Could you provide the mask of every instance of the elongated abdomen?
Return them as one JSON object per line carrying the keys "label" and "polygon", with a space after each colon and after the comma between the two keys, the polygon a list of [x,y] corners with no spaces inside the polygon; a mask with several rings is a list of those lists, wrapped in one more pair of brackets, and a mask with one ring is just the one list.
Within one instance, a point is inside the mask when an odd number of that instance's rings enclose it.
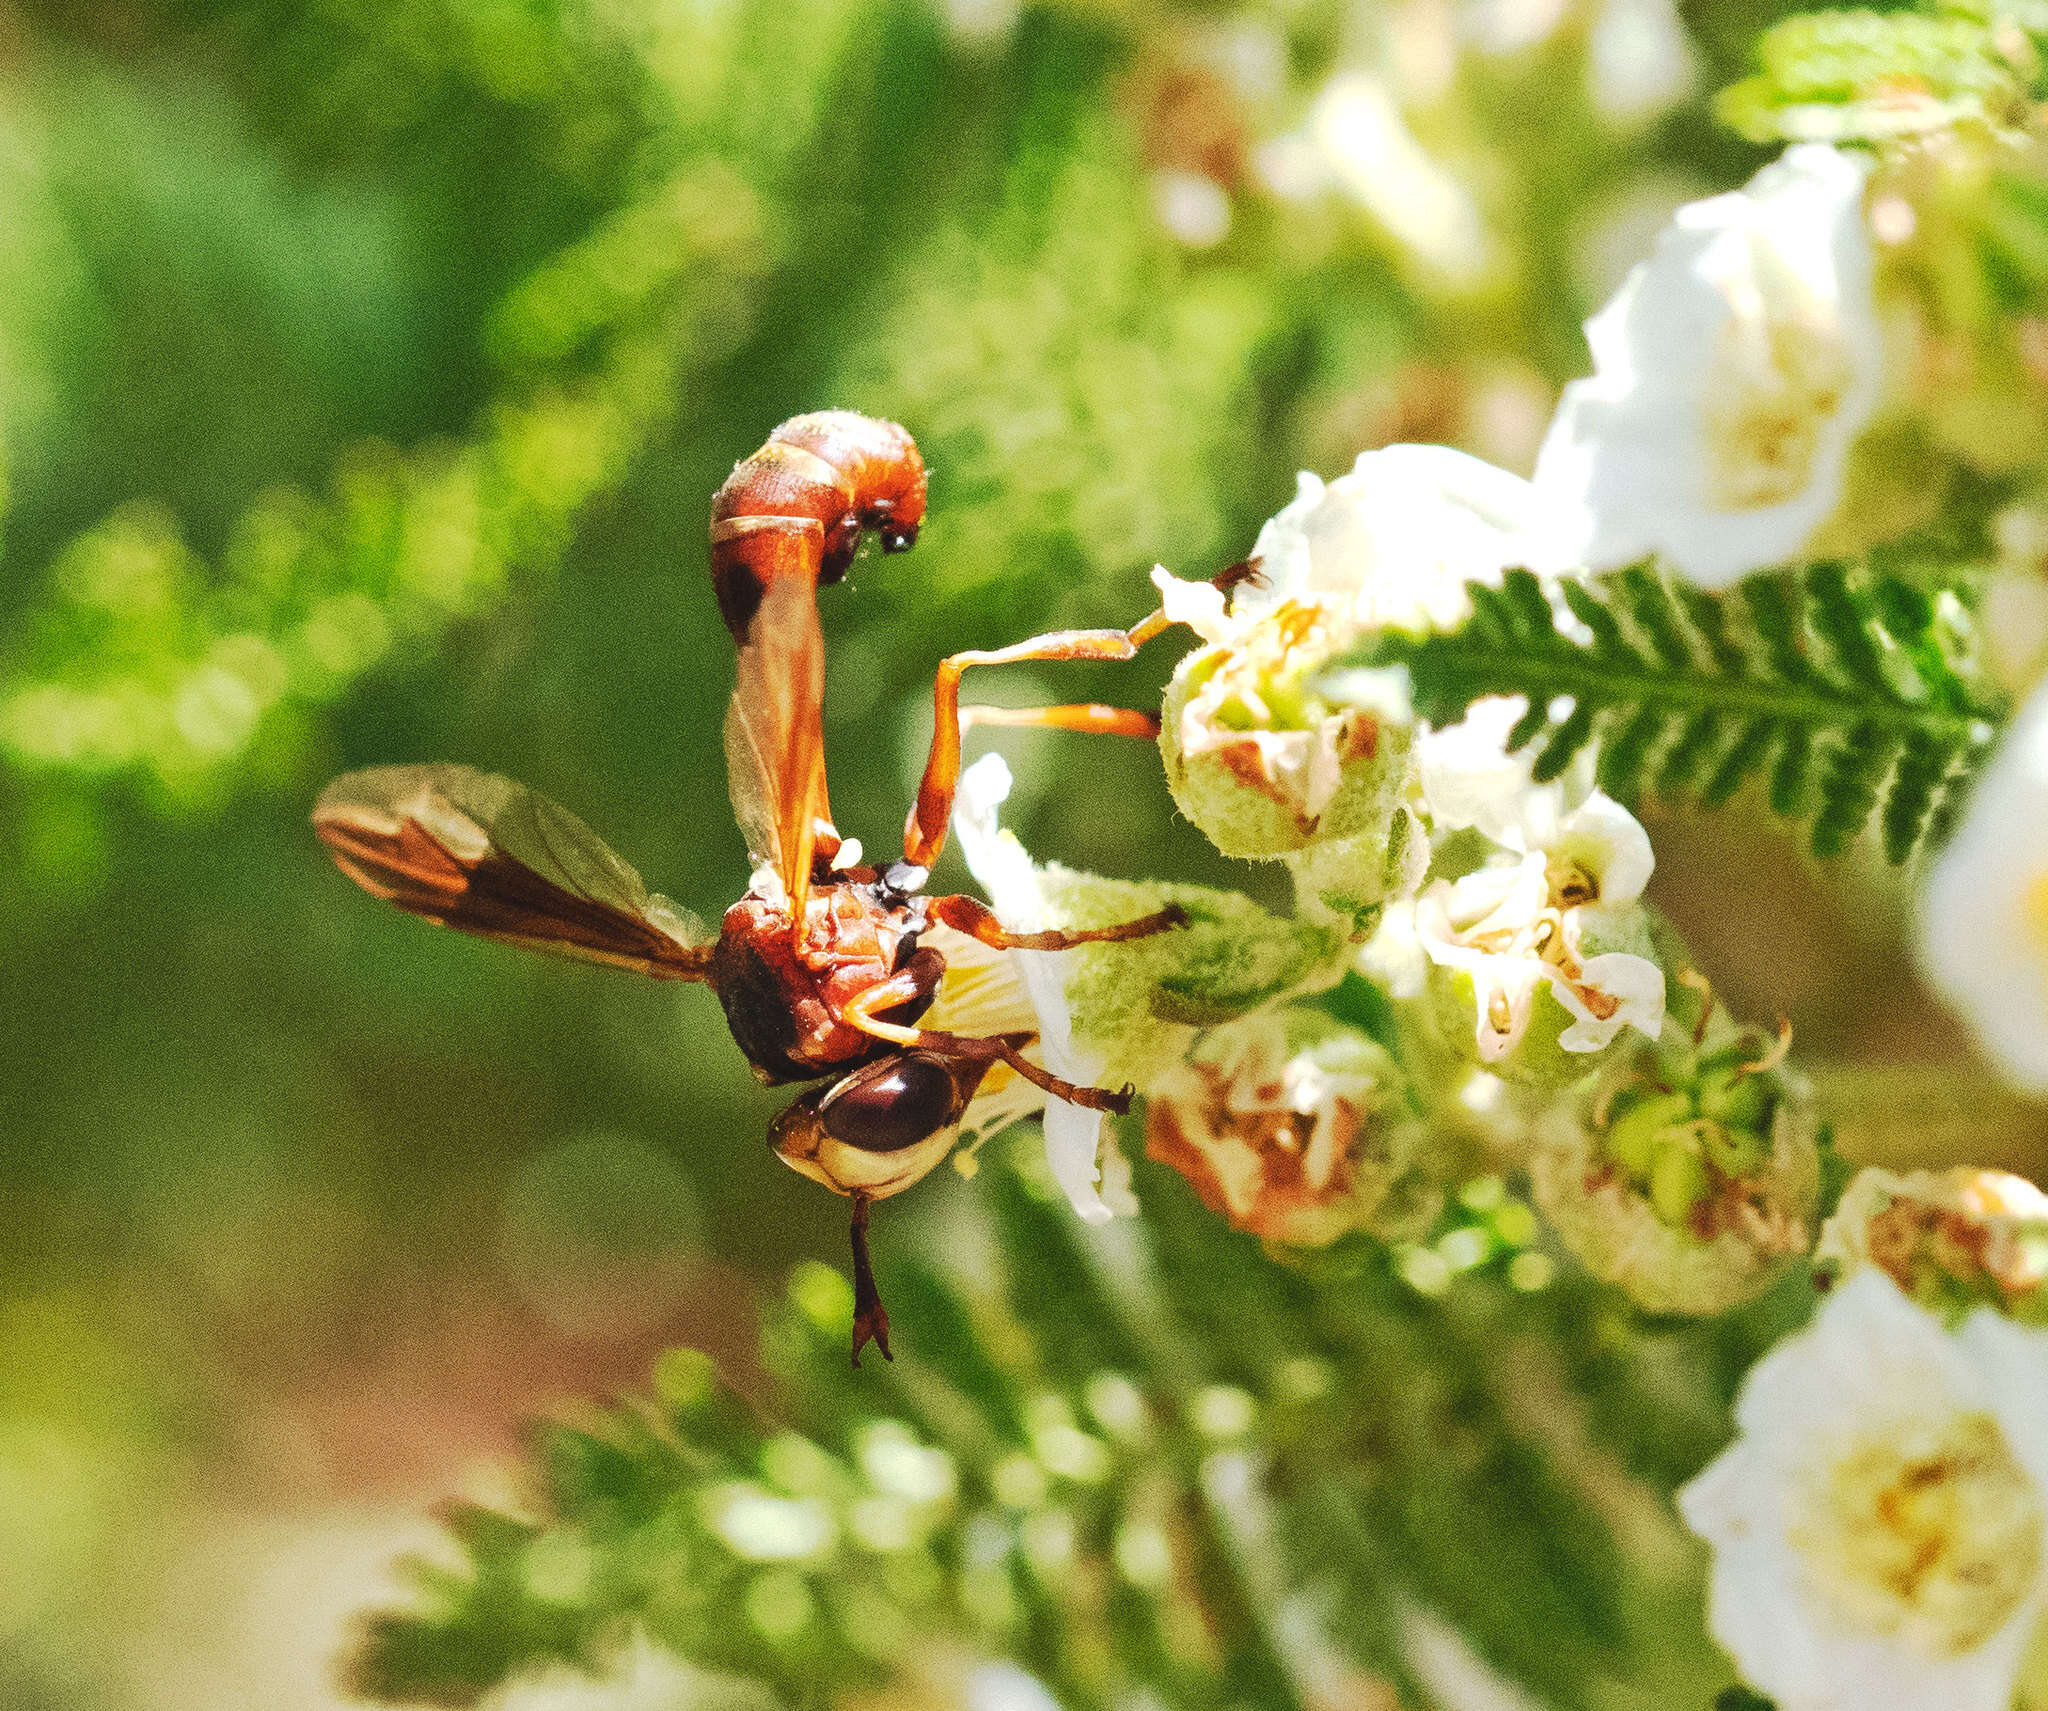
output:
{"label": "elongated abdomen", "polygon": [[736,641],[742,643],[769,580],[800,575],[814,585],[839,581],[850,565],[865,529],[877,529],[884,552],[903,552],[915,542],[925,509],[927,472],[911,435],[897,424],[846,411],[825,411],[794,417],[777,428],[763,447],[738,465],[713,498],[710,525],[712,574],[721,612]]}

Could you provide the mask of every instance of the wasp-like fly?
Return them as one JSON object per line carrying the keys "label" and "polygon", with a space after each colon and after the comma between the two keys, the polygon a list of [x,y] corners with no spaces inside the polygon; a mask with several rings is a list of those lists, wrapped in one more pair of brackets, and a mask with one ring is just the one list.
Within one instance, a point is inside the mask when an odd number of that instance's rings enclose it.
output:
{"label": "wasp-like fly", "polygon": [[1062,631],[996,651],[954,654],[937,669],[932,750],[906,828],[901,861],[863,866],[830,819],[822,735],[824,653],[815,590],[843,579],[867,530],[892,554],[915,543],[926,505],[926,467],[902,427],[847,412],[822,412],[787,421],[720,487],[711,507],[711,574],[721,614],[738,647],[737,676],[724,731],[731,803],[755,866],[753,883],[715,933],[658,894],[571,813],[520,784],[453,764],[378,767],[340,777],[321,794],[312,821],[344,872],[372,893],[427,919],[475,934],[714,988],[734,1038],[764,1083],[815,1082],[770,1127],[773,1149],[796,1170],[851,1198],[856,1304],[853,1359],[870,1339],[888,1356],[888,1321],[874,1284],[866,1237],[868,1204],[914,1184],[947,1154],[982,1080],[998,1062],[1058,1099],[1121,1113],[1133,1095],[1062,1081],[1024,1054],[1030,1032],[979,1037],[919,1027],[947,969],[943,951],[919,940],[937,923],[996,949],[1048,950],[1141,937],[1185,923],[1177,908],[1092,931],[1011,933],[976,899],[921,894],[944,842],[959,774],[962,718],[1153,737],[1151,716],[1088,704],[1017,711],[960,707],[959,684],[966,667],[1029,660],[1124,660],[1165,622],[1158,616],[1130,631]]}

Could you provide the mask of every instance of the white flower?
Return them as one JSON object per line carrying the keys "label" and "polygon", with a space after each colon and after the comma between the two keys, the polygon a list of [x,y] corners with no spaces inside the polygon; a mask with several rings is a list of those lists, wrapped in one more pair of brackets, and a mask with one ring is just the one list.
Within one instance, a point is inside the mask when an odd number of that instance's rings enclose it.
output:
{"label": "white flower", "polygon": [[[1510,754],[1505,740],[1527,706],[1523,697],[1487,697],[1475,702],[1459,724],[1419,733],[1415,746],[1418,786],[1436,833],[1473,827],[1493,842],[1518,853],[1545,847],[1557,837],[1565,816],[1581,807],[1592,793],[1597,749],[1587,744],[1561,777],[1539,786],[1533,782],[1534,746]],[[1637,826],[1641,861],[1649,861],[1648,840]]]}
{"label": "white flower", "polygon": [[1840,504],[1851,444],[1876,409],[1882,376],[1881,338],[1872,290],[1872,246],[1860,205],[1868,161],[1819,143],[1795,146],[1741,190],[1684,206],[1612,300],[1585,325],[1595,373],[1568,386],[1539,457],[1535,485],[1558,507],[1570,543],[1590,569],[1612,569],[1657,551],[1692,581],[1714,588],[1796,555]]}
{"label": "white flower", "polygon": [[1664,1001],[1663,970],[1645,954],[1607,946],[1632,943],[1647,951],[1647,931],[1637,905],[1654,863],[1647,836],[1631,814],[1599,791],[1561,818],[1517,861],[1484,867],[1457,880],[1438,880],[1415,900],[1414,938],[1428,960],[1455,980],[1455,1008],[1473,1030],[1479,1063],[1504,1074],[1511,1060],[1523,1069],[1570,1070],[1547,1061],[1550,1039],[1535,1040],[1526,1064],[1518,1051],[1545,994],[1565,1013],[1554,1044],[1570,1055],[1601,1052],[1629,1025],[1655,1040],[1661,1030]]}
{"label": "white flower", "polygon": [[2048,1093],[2048,685],[2038,688],[2013,722],[1980,781],[1958,829],[1935,863],[1921,900],[1917,935],[1920,961],[1932,984],[1972,1027],[1982,1048],[2013,1083],[2035,1093]]}
{"label": "white flower", "polygon": [[2030,1633],[2048,1600],[2048,1337],[1980,1310],[1953,1336],[1877,1271],[1864,1271],[1825,1303],[1810,1327],[1774,1348],[1749,1374],[1735,1408],[1739,1439],[1678,1496],[1682,1515],[1713,1548],[1709,1625],[1747,1679],[1787,1711],[2008,1711]]}
{"label": "white flower", "polygon": [[1299,474],[1296,498],[1264,525],[1252,551],[1260,575],[1237,586],[1230,606],[1234,619],[1255,618],[1288,601],[1319,603],[1353,633],[1392,627],[1414,631],[1455,627],[1469,612],[1468,581],[1498,586],[1506,569],[1519,566],[1556,574],[1569,565],[1533,484],[1460,451],[1440,446],[1399,445],[1361,453],[1348,474],[1327,483],[1312,473]]}
{"label": "white flower", "polygon": [[1499,585],[1509,566],[1559,566],[1529,483],[1457,451],[1432,446],[1399,446],[1363,454],[1350,473],[1330,483],[1303,473],[1296,499],[1264,525],[1253,551],[1254,571],[1225,596],[1209,584],[1180,582],[1161,569],[1153,574],[1167,618],[1190,627],[1209,645],[1184,659],[1166,696],[1161,751],[1176,804],[1226,854],[1248,858],[1315,856],[1297,867],[1310,901],[1365,930],[1382,899],[1411,881],[1402,865],[1383,861],[1409,777],[1410,714],[1404,673],[1355,671],[1325,682],[1325,668],[1366,635],[1388,627],[1416,630],[1456,624],[1469,611],[1468,581]]}

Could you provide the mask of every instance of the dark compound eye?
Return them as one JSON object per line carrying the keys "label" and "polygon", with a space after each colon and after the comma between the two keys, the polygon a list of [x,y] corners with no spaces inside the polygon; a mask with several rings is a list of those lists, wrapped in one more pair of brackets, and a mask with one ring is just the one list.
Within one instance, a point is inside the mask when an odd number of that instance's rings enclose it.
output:
{"label": "dark compound eye", "polygon": [[827,1134],[865,1153],[888,1153],[914,1146],[946,1126],[952,1114],[955,1094],[953,1077],[941,1063],[929,1057],[907,1056],[888,1062],[879,1073],[839,1090],[822,1106],[820,1114]]}

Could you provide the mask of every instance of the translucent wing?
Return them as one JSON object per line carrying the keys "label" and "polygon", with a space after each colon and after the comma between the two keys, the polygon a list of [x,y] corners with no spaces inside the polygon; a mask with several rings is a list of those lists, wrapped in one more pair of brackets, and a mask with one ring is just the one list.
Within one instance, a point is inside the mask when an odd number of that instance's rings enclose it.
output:
{"label": "translucent wing", "polygon": [[751,531],[760,598],[747,621],[724,733],[732,807],[755,862],[773,867],[790,901],[792,916],[800,921],[809,887],[818,820],[829,820],[822,732],[824,650],[814,590],[815,543],[804,540],[803,531],[818,532],[815,522],[792,528],[781,518]]}
{"label": "translucent wing", "polygon": [[637,970],[657,978],[708,980],[714,935],[702,921],[646,888],[640,876],[573,814],[513,780],[450,764],[375,767],[338,778],[320,795],[313,823],[343,872],[373,894],[439,924],[509,943]]}

